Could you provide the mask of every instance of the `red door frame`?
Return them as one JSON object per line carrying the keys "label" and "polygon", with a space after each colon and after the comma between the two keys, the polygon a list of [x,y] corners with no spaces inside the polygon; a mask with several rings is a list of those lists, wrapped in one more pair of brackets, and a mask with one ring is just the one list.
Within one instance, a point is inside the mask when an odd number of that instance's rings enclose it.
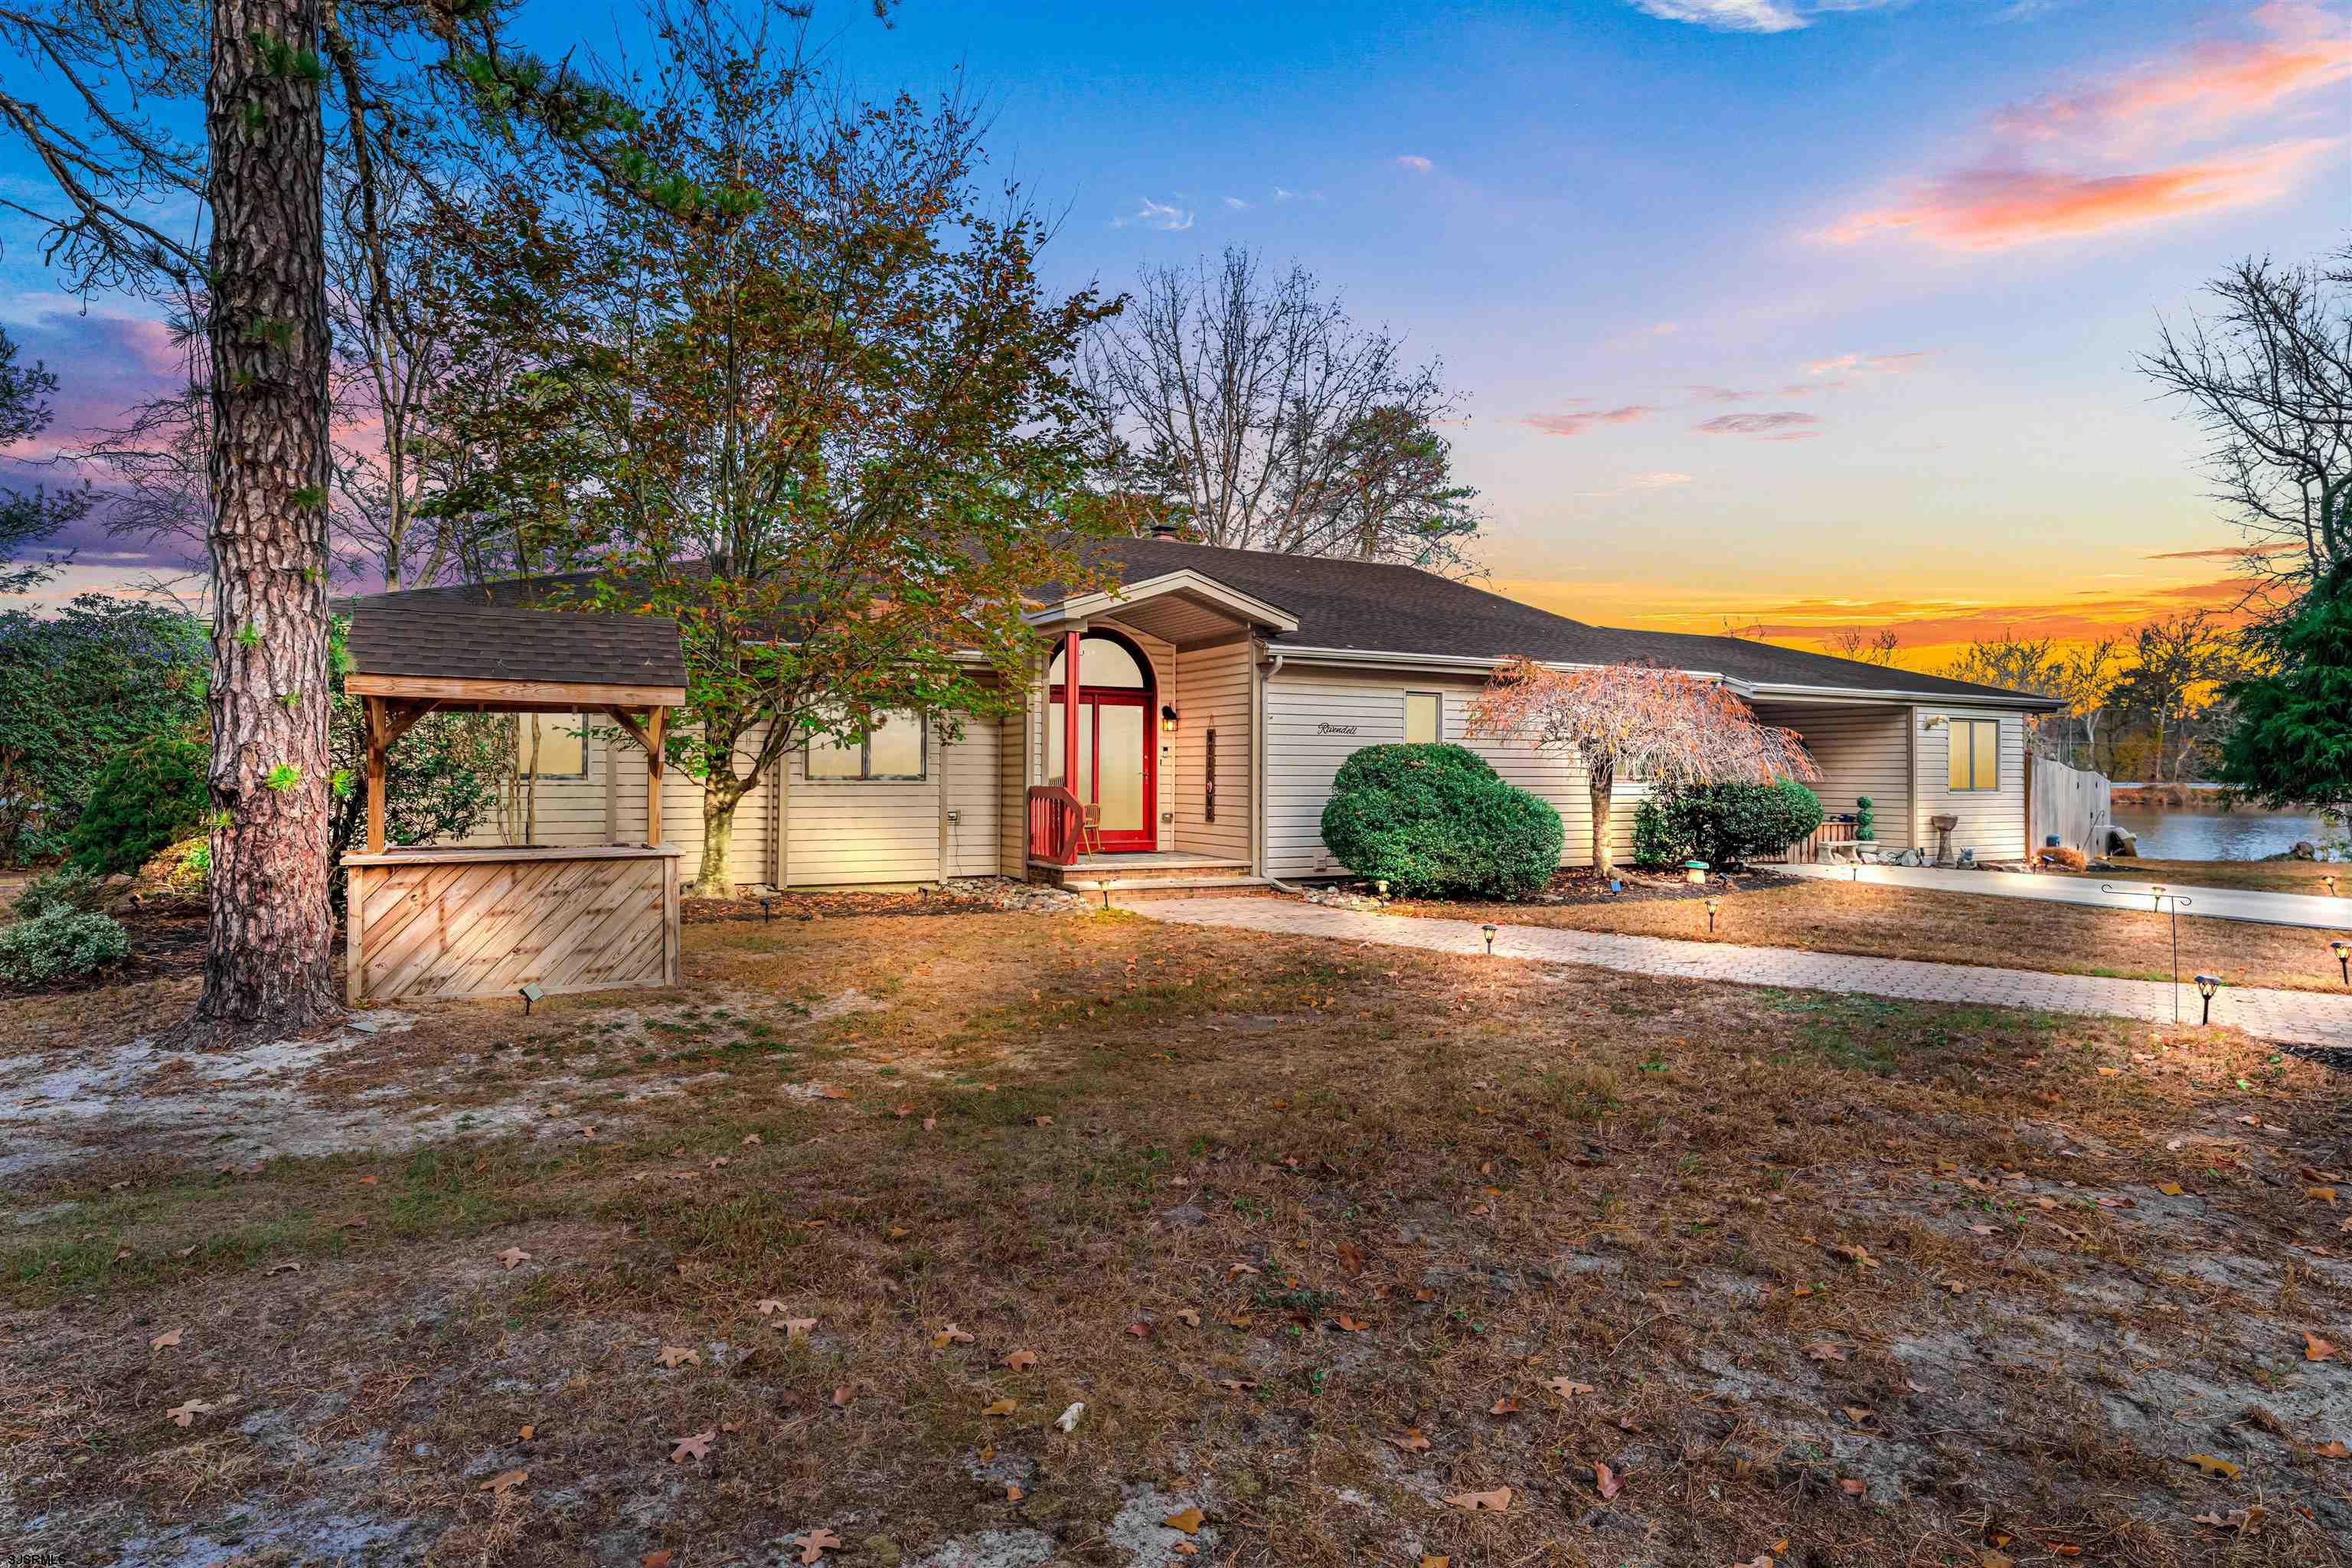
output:
{"label": "red door frame", "polygon": [[1092,747],[1087,759],[1088,796],[1098,804],[1102,731],[1098,712],[1102,706],[1138,707],[1144,720],[1140,727],[1142,826],[1136,830],[1101,830],[1100,840],[1105,852],[1149,852],[1157,848],[1157,748],[1155,744],[1156,671],[1142,651],[1122,638],[1116,638],[1134,658],[1146,679],[1143,689],[1076,686],[1077,701],[1068,701],[1069,679],[1080,669],[1082,633],[1072,631],[1065,635],[1063,655],[1065,682],[1048,686],[1048,703],[1060,702],[1064,705],[1065,745],[1065,785],[1077,795],[1075,761],[1080,750],[1078,708],[1092,704],[1098,711],[1091,727]]}

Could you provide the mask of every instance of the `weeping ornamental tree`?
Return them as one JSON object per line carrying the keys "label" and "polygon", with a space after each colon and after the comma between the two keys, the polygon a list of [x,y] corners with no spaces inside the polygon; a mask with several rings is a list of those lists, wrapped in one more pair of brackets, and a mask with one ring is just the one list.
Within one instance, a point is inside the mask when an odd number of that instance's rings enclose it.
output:
{"label": "weeping ornamental tree", "polygon": [[1614,873],[1608,832],[1614,786],[1622,771],[1667,789],[1729,782],[1769,784],[1779,777],[1814,780],[1820,775],[1796,731],[1762,723],[1749,706],[1719,684],[1649,665],[1622,664],[1558,670],[1522,658],[1501,667],[1474,703],[1469,725],[1472,734],[1523,741],[1547,752],[1575,754],[1585,769],[1591,805],[1591,860],[1598,876]]}

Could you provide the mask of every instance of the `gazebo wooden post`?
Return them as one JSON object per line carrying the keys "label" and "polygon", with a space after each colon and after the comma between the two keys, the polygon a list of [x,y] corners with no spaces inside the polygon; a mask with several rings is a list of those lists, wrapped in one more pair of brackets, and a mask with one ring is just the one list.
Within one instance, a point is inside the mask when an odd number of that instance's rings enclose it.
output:
{"label": "gazebo wooden post", "polygon": [[646,843],[649,847],[661,844],[661,799],[664,762],[663,745],[667,709],[655,708],[649,711],[644,740],[647,754],[647,776],[646,797],[648,826]]}
{"label": "gazebo wooden post", "polygon": [[367,800],[366,853],[381,854],[385,848],[385,819],[387,747],[383,738],[385,717],[382,698],[363,698],[365,731],[365,779]]}

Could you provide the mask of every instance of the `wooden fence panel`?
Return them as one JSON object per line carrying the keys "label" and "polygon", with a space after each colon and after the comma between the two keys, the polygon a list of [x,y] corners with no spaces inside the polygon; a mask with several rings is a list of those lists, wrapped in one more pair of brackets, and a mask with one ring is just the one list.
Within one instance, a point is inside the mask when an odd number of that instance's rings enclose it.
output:
{"label": "wooden fence panel", "polygon": [[2029,852],[2042,848],[2053,834],[2062,845],[2091,857],[2103,853],[2106,847],[2106,828],[2112,821],[2111,782],[2102,774],[2073,768],[2052,759],[2038,757],[2032,758],[2032,816]]}
{"label": "wooden fence panel", "polygon": [[678,973],[677,852],[674,847],[611,847],[392,851],[348,858],[347,989],[354,1005],[410,998],[509,997],[529,983],[549,994],[676,983]]}

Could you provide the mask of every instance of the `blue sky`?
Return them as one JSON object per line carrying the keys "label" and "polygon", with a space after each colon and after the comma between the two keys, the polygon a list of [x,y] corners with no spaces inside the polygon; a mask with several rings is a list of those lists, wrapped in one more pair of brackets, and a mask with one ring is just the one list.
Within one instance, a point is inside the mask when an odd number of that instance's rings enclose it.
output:
{"label": "blue sky", "polygon": [[[2067,634],[2213,596],[2217,562],[2146,558],[2228,545],[2194,469],[2195,437],[2130,370],[2159,312],[2180,313],[2203,279],[2249,250],[2304,260],[2343,242],[2352,209],[2352,27],[2340,5],[1931,0],[1587,0],[1552,6],[959,5],[908,0],[887,30],[855,5],[820,14],[838,58],[868,92],[963,83],[994,107],[992,163],[1065,217],[1046,268],[1066,287],[1244,243],[1307,264],[1362,317],[1386,321],[1445,364],[1471,417],[1455,432],[1458,468],[1491,507],[1486,561],[1498,583],[1583,618],[1711,629],[1726,618],[1801,630],[1897,623],[1923,647],[2006,623]],[[105,333],[58,319],[31,250],[14,234],[0,269],[0,318],[52,357]],[[576,24],[592,47],[614,37],[606,6],[531,5],[526,14],[550,44]]]}

